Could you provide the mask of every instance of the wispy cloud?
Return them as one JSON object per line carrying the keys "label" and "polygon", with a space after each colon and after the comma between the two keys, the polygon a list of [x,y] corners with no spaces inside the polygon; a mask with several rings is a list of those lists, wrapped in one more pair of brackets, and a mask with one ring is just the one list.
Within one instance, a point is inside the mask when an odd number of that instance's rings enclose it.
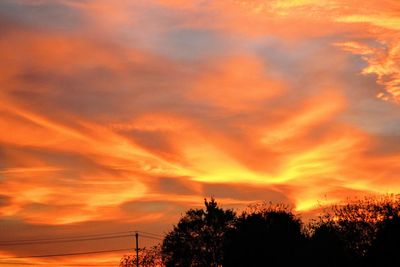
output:
{"label": "wispy cloud", "polygon": [[[6,232],[18,232],[17,237],[37,235],[71,235],[86,232],[112,232],[116,229],[130,230],[134,227],[162,234],[189,207],[200,206],[204,197],[214,196],[226,207],[241,208],[253,201],[268,200],[293,204],[299,212],[309,212],[318,202],[332,203],[352,195],[397,192],[400,188],[398,180],[400,154],[399,137],[399,54],[398,1],[370,1],[362,5],[353,0],[311,1],[113,1],[60,1],[3,1],[0,5],[0,60],[0,128],[0,215]],[[46,248],[1,248],[2,256],[44,252]],[[4,238],[14,238],[8,233]]]}

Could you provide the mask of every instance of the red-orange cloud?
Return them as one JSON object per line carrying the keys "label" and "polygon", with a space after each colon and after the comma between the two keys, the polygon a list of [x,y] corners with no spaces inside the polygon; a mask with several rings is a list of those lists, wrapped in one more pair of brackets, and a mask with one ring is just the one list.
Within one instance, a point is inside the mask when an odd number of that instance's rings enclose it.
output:
{"label": "red-orange cloud", "polygon": [[[201,206],[204,197],[215,196],[223,206],[241,209],[251,202],[266,200],[289,203],[306,215],[320,203],[329,204],[353,196],[368,194],[398,192],[400,185],[398,179],[400,154],[399,135],[399,53],[398,1],[370,1],[361,5],[355,0],[334,0],[323,3],[313,0],[293,1],[149,1],[145,3],[96,1],[7,1],[1,2],[0,73],[0,214],[5,231],[4,240],[53,236],[67,236],[138,229],[162,234],[190,207]],[[0,254],[5,257],[70,251],[76,248],[72,245],[47,247],[0,247]],[[90,257],[62,258],[57,264],[118,261],[119,253]],[[81,244],[80,250],[106,249],[133,245],[130,238],[107,243]],[[54,264],[53,260],[37,260],[36,263]],[[149,245],[157,241],[144,240],[142,245]]]}

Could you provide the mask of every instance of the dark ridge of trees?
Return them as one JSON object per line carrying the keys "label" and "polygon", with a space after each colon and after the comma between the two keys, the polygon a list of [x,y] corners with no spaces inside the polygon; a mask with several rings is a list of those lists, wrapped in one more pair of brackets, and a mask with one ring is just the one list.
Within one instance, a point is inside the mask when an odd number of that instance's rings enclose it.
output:
{"label": "dark ridge of trees", "polygon": [[286,206],[270,206],[272,205],[256,209],[251,212],[243,212],[234,222],[233,227],[229,229],[226,235],[224,247],[224,255],[223,266],[229,267],[238,266],[263,266],[267,261],[270,266],[292,266],[297,265],[301,256],[301,251],[306,239],[302,231],[302,223]]}
{"label": "dark ridge of trees", "polygon": [[[379,262],[373,263],[377,256],[383,255],[383,252],[377,253],[373,253],[374,247],[382,248],[385,244],[395,248],[395,243],[389,244],[387,240],[379,244],[376,244],[388,230],[394,234],[396,226],[400,232],[400,225],[395,223],[399,217],[400,213],[400,197],[391,195],[378,198],[367,198],[360,200],[347,203],[343,205],[336,205],[324,210],[319,219],[315,221],[308,226],[310,233],[309,238],[311,247],[309,251],[318,251],[317,257],[322,259],[327,258],[333,259],[330,266],[384,266]],[[396,239],[399,243],[400,242],[400,234]],[[394,258],[388,260],[393,263]],[[399,245],[396,250],[400,252]]]}
{"label": "dark ridge of trees", "polygon": [[[158,244],[158,246],[154,246],[149,248],[147,248],[140,250],[139,255],[139,266],[144,267],[150,267],[163,266],[163,264],[161,256],[161,248]],[[136,255],[129,255],[129,254],[123,256],[120,261],[120,267],[135,267],[137,263],[136,260]]]}
{"label": "dark ridge of trees", "polygon": [[237,215],[231,210],[224,210],[218,207],[217,203],[213,198],[209,201],[205,200],[205,209],[190,209],[180,220],[173,230],[165,236],[162,246],[162,259],[166,267],[184,267],[188,266],[195,267],[200,267],[204,266],[211,267],[216,267],[222,265],[223,255],[223,247],[225,234],[231,226]]}
{"label": "dark ridge of trees", "polygon": [[313,267],[325,266],[328,267],[345,267],[350,266],[351,259],[351,255],[345,247],[346,244],[344,240],[338,230],[334,225],[328,224],[320,224],[314,229],[314,233],[308,237],[307,244],[305,251],[305,254],[307,265]]}
{"label": "dark ridge of trees", "polygon": [[191,209],[184,214],[179,221],[165,237],[158,251],[158,265],[139,265],[143,266],[216,267],[261,267],[265,266],[284,267],[302,266],[319,267],[377,267],[400,266],[400,196],[389,195],[378,198],[368,198],[339,205],[335,205],[323,210],[318,218],[308,224],[304,224],[299,216],[286,206],[266,204],[251,207],[238,215],[232,210],[225,210],[219,207],[215,200],[205,201],[205,209]]}
{"label": "dark ridge of trees", "polygon": [[400,266],[400,219],[398,215],[397,215],[391,219],[384,220],[378,224],[378,231],[376,237],[372,242],[366,258],[367,260],[368,266],[380,266],[384,267],[393,266]]}

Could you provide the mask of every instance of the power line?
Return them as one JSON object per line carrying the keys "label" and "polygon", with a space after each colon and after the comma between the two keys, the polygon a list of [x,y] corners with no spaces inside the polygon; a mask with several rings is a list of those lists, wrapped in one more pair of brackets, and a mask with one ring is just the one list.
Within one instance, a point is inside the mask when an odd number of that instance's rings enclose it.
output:
{"label": "power line", "polygon": [[56,240],[40,241],[24,242],[18,242],[11,243],[13,242],[7,243],[0,243],[0,246],[16,246],[23,245],[42,244],[62,243],[78,242],[85,241],[99,240],[110,239],[114,239],[126,237],[132,237],[132,235],[117,235],[113,236],[96,237],[90,238],[83,238],[77,239],[79,238],[74,239]]}
{"label": "power line", "polygon": [[28,242],[45,241],[62,240],[67,239],[86,238],[102,236],[117,235],[126,234],[130,233],[131,234],[135,232],[133,231],[126,231],[124,232],[120,232],[106,233],[100,234],[84,235],[65,237],[44,238],[30,239],[24,239],[10,240],[0,241],[1,244],[9,243],[22,242]]}
{"label": "power line", "polygon": [[116,262],[110,262],[90,263],[67,263],[61,264],[57,263],[45,262],[40,263],[22,262],[17,262],[13,261],[15,262],[0,262],[0,265],[4,264],[11,265],[16,265],[41,266],[52,266],[56,265],[69,266],[91,267],[92,266],[115,266]]}
{"label": "power line", "polygon": [[[98,235],[89,235],[71,238],[67,239],[66,237],[61,238],[45,239],[33,239],[29,240],[25,239],[25,242],[17,241],[7,241],[0,244],[0,246],[25,245],[56,243],[76,242],[93,240],[97,240],[112,239],[126,237],[132,237],[132,234],[128,235],[127,234],[121,235],[108,236],[105,234],[96,234]],[[10,264],[5,262],[1,262],[1,260],[15,259],[38,258],[60,257],[65,256],[71,256],[92,254],[96,254],[114,252],[129,251],[134,248],[125,248],[123,249],[106,250],[94,251],[78,252],[70,253],[64,253],[41,255],[21,256],[17,256],[4,258],[0,258],[0,264]],[[144,238],[153,239],[161,241],[164,239],[156,237],[160,235],[150,233],[149,233],[139,235]],[[81,238],[83,237],[87,237],[92,236],[92,238]],[[139,233],[146,233],[144,232],[136,232]],[[121,233],[127,233],[126,231]],[[128,233],[133,233],[132,231]]]}
{"label": "power line", "polygon": [[163,238],[163,236],[161,235],[148,232],[142,231],[138,231],[138,232],[143,234],[150,235]]}
{"label": "power line", "polygon": [[96,251],[78,252],[73,253],[55,254],[40,255],[22,256],[17,256],[4,258],[0,258],[0,260],[16,259],[39,258],[59,257],[66,256],[84,255],[91,254],[99,254],[103,253],[116,252],[129,251],[135,249],[133,248],[122,248],[124,249],[105,250]]}
{"label": "power line", "polygon": [[24,245],[38,244],[57,243],[75,242],[84,241],[96,240],[109,239],[127,237],[131,236],[136,232],[142,233],[149,238],[160,240],[163,239],[157,237],[162,237],[161,235],[140,231],[127,231],[125,232],[119,232],[99,234],[87,235],[76,236],[68,237],[42,238],[34,239],[24,239],[14,240],[0,241],[0,246]]}
{"label": "power line", "polygon": [[159,238],[151,236],[141,234],[140,236],[145,238],[157,240],[161,241],[164,239],[160,238]]}

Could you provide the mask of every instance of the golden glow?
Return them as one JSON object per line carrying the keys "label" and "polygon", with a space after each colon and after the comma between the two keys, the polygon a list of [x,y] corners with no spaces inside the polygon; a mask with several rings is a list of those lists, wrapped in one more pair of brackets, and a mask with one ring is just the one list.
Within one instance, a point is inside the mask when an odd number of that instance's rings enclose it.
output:
{"label": "golden glow", "polygon": [[371,24],[375,26],[386,28],[394,30],[400,30],[400,19],[398,16],[376,15],[351,15],[349,16],[341,17],[337,18],[337,21],[341,22],[352,23],[366,23]]}
{"label": "golden glow", "polygon": [[[131,229],[135,226],[166,232],[187,208],[202,205],[203,198],[213,196],[226,207],[241,208],[254,201],[266,200],[289,203],[299,212],[310,212],[320,204],[331,204],[355,195],[398,192],[400,167],[399,125],[400,121],[400,37],[399,2],[390,0],[360,2],[353,0],[284,0],[164,1],[68,1],[2,1],[0,9],[15,10],[1,19],[0,61],[0,219],[24,225],[21,237],[36,227],[55,229],[58,234],[69,235],[78,229],[115,232],[117,228]],[[92,261],[107,262],[120,254],[93,256]],[[1,256],[23,255],[23,249],[0,251]],[[64,264],[82,262],[87,256],[63,260]],[[50,20],[56,16],[61,20]]]}

